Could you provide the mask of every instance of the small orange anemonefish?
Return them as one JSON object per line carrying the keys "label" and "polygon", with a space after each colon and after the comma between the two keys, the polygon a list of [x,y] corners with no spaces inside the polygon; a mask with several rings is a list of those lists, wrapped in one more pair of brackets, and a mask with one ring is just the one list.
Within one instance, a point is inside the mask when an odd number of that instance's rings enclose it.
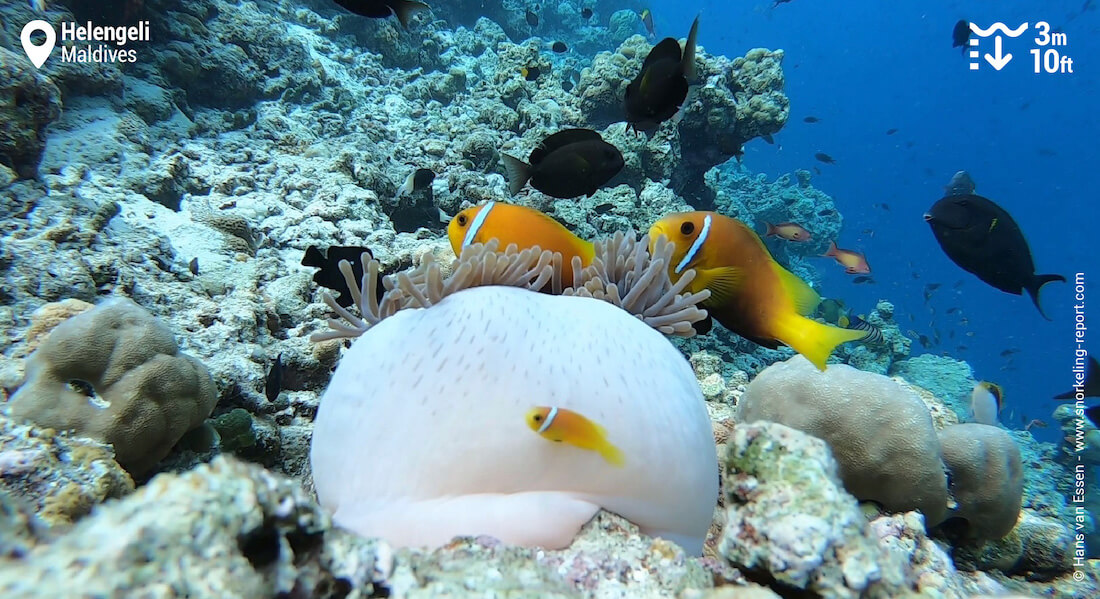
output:
{"label": "small orange anemonefish", "polygon": [[582,415],[572,410],[556,407],[540,406],[531,409],[526,416],[527,425],[539,435],[551,441],[564,442],[579,448],[598,452],[606,461],[616,466],[622,466],[625,462],[622,452],[607,440],[604,428]]}

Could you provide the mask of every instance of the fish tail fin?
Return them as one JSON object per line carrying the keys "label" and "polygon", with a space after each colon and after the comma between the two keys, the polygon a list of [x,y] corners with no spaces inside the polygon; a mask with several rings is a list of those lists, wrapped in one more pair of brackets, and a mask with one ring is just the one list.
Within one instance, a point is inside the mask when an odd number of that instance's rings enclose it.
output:
{"label": "fish tail fin", "polygon": [[430,6],[417,0],[398,0],[391,7],[399,21],[405,29],[408,29],[409,22],[412,16],[421,11],[430,10]]}
{"label": "fish tail fin", "polygon": [[769,237],[777,234],[776,230],[774,225],[766,221],[764,223],[766,228],[765,237]]}
{"label": "fish tail fin", "polygon": [[597,450],[606,461],[615,466],[620,467],[625,464],[625,458],[622,452],[614,445],[604,439]]}
{"label": "fish tail fin", "polygon": [[775,328],[775,338],[791,347],[805,357],[821,371],[825,370],[827,360],[837,345],[845,342],[860,340],[866,335],[864,331],[845,329],[823,324],[797,314],[790,313],[778,316],[773,324]]}
{"label": "fish tail fin", "polygon": [[697,34],[700,16],[697,15],[692,25],[684,47],[681,63],[681,69],[685,78],[689,83],[695,80],[697,75],[695,62]]}
{"label": "fish tail fin", "polygon": [[827,252],[821,255],[823,257],[836,257],[838,248],[835,241],[829,241],[829,248]]}
{"label": "fish tail fin", "polygon": [[1045,274],[1034,276],[1030,282],[1024,286],[1025,288],[1042,317],[1047,320],[1051,320],[1044,312],[1039,300],[1039,293],[1042,287],[1047,283],[1055,281],[1066,282],[1065,277],[1057,274]]}
{"label": "fish tail fin", "polygon": [[526,163],[516,158],[506,154],[501,154],[509,183],[509,191],[511,195],[517,194],[524,186],[531,177],[530,166]]}

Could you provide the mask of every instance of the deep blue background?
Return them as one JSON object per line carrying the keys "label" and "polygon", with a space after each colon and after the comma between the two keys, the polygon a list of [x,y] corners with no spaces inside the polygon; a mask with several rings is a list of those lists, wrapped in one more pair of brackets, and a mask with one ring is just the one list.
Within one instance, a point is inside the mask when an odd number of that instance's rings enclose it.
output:
{"label": "deep blue background", "polygon": [[[709,52],[735,57],[754,47],[785,49],[786,92],[791,100],[791,120],[771,146],[758,139],[747,144],[744,165],[773,177],[800,168],[822,170],[812,183],[834,197],[846,221],[838,244],[867,253],[877,285],[854,285],[838,266],[823,260],[824,294],[842,297],[859,312],[869,310],[880,297],[896,304],[903,330],[910,327],[931,337],[932,326],[941,330],[942,346],[924,350],[914,342],[914,352],[947,353],[972,364],[976,377],[1001,383],[1016,421],[1003,423],[1021,429],[1021,416],[1050,420],[1051,396],[1069,388],[1071,380],[1073,303],[1070,284],[1051,283],[1042,291],[1043,306],[1054,322],[1043,321],[1027,297],[998,292],[948,261],[921,216],[943,193],[943,187],[956,170],[968,170],[977,184],[977,193],[998,202],[1015,217],[1029,240],[1039,273],[1100,277],[1094,237],[1100,235],[1098,140],[1100,45],[1100,12],[1086,0],[1038,2],[908,2],[795,0],[772,8],[772,2],[652,1],[658,36],[684,37],[696,12],[703,12],[698,42]],[[969,71],[969,58],[950,46],[952,27],[961,18],[986,27],[999,20],[1012,27],[1043,20],[1067,33],[1069,44],[1060,50],[1074,58],[1074,74],[1033,73],[1034,29],[1004,43],[1015,58],[999,73],[982,60],[979,71]],[[923,299],[924,286],[933,281],[944,285],[933,296],[934,317]],[[812,156],[821,150],[836,158],[836,165],[819,164]],[[1055,440],[1058,430],[1053,427],[1039,433],[1044,440]],[[1087,287],[1100,311],[1100,297],[1091,281]],[[982,38],[979,49],[992,51],[992,38]],[[1007,359],[999,354],[1010,347],[1021,350]],[[821,119],[816,125],[802,122],[810,114]],[[891,211],[873,207],[885,201]],[[944,315],[954,305],[960,313]],[[1100,353],[1100,339],[1091,346]]]}

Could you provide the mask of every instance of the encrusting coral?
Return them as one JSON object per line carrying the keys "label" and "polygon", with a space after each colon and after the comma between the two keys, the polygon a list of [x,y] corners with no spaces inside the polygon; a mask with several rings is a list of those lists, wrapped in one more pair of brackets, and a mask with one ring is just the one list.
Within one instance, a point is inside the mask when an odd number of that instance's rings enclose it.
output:
{"label": "encrusting coral", "polygon": [[[689,335],[690,324],[706,314],[695,306],[706,294],[684,295],[664,275],[670,247],[659,247],[650,258],[641,243],[621,236],[597,246],[599,261],[575,276],[573,296],[533,292],[555,282],[560,259],[536,248],[495,253],[493,245],[466,247],[447,279],[430,259],[417,270],[386,279],[382,302],[374,302],[377,265],[368,261],[362,283],[350,286],[364,318],[353,317],[325,299],[348,323],[312,339],[359,336],[344,356],[322,398],[315,422],[311,453],[314,483],[321,504],[333,511],[335,523],[366,536],[380,536],[397,545],[443,545],[457,535],[488,534],[509,543],[553,548],[568,545],[582,525],[602,508],[620,514],[649,534],[670,539],[698,556],[717,501],[718,471],[710,422],[698,384],[687,360],[657,329]],[[606,428],[606,438],[626,456],[621,468],[608,463],[597,453],[542,438],[525,425],[525,412],[540,404],[574,410]],[[613,304],[631,307],[634,316]]]}

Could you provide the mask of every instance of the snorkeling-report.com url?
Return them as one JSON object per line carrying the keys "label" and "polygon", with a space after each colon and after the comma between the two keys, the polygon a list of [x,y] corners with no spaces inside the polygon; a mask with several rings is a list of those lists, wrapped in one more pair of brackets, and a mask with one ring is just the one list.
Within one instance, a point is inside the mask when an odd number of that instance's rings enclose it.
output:
{"label": "snorkeling-report.com url", "polygon": [[1087,477],[1087,470],[1083,461],[1085,446],[1085,419],[1084,386],[1089,362],[1086,344],[1087,330],[1085,315],[1086,298],[1084,273],[1077,272],[1074,277],[1073,290],[1074,330],[1073,334],[1074,362],[1072,373],[1074,396],[1074,417],[1073,446],[1075,461],[1073,465],[1073,490],[1071,501],[1074,511],[1074,529],[1073,579],[1079,581],[1084,580],[1087,555],[1085,537],[1085,528],[1088,516],[1085,505],[1085,493]]}

